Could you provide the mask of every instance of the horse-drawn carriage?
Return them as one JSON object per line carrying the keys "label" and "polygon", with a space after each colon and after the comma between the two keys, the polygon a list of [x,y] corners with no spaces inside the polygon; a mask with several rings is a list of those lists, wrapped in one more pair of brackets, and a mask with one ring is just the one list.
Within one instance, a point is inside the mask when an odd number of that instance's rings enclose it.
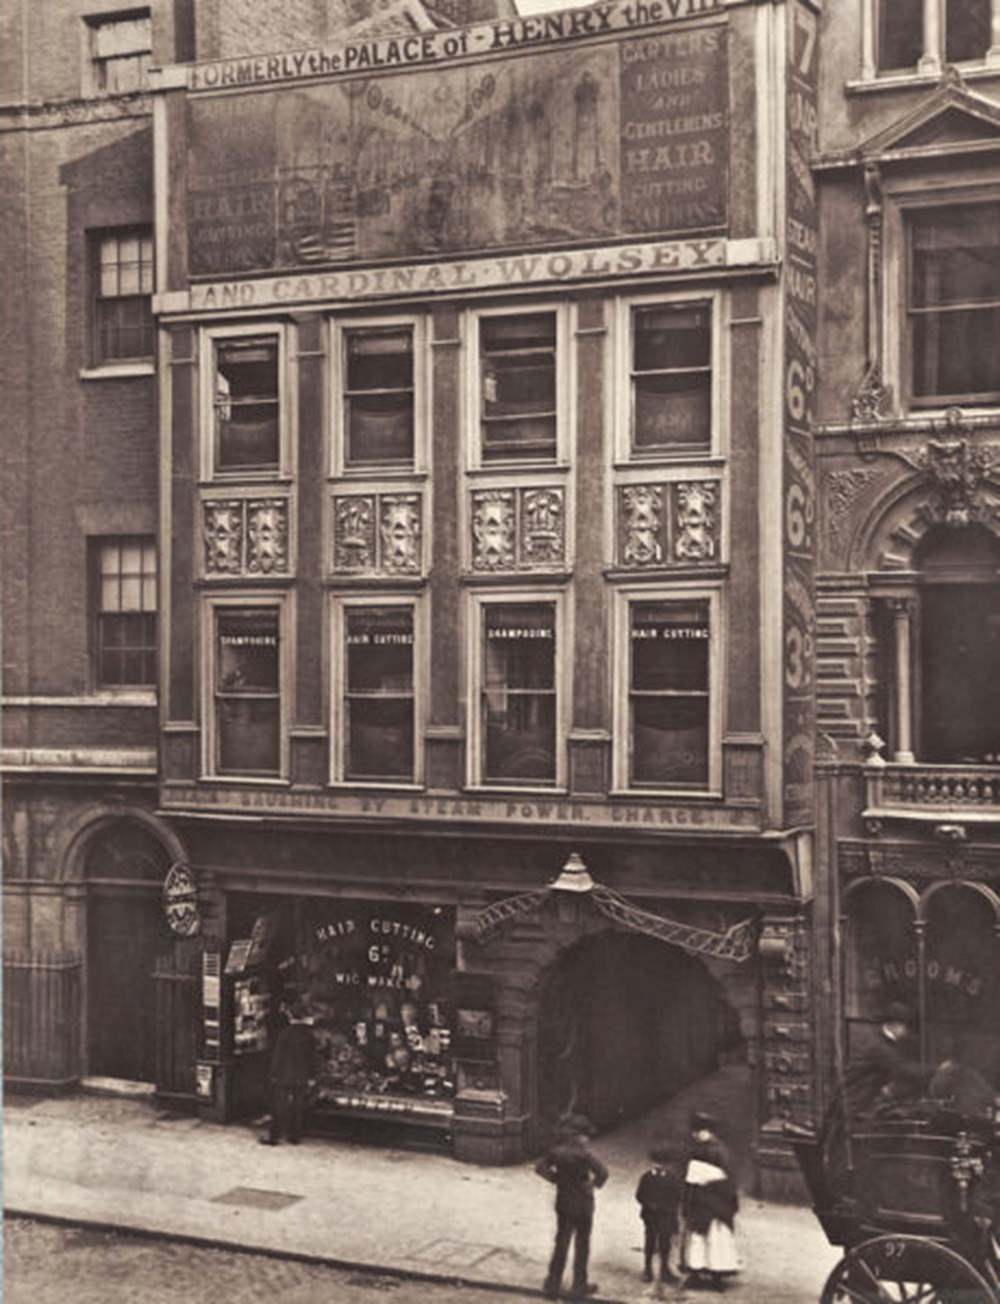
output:
{"label": "horse-drawn carriage", "polygon": [[791,1139],[816,1212],[829,1241],[845,1250],[824,1286],[819,1304],[1000,1304],[1000,1127],[995,1120],[971,1119],[933,1104],[908,1109],[905,1116],[844,1120],[817,1139],[798,1137]]}

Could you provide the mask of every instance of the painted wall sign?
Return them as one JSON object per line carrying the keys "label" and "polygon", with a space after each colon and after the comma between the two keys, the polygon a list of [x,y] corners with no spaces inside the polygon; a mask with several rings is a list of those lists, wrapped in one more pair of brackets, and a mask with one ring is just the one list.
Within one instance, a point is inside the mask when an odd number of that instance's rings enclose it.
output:
{"label": "painted wall sign", "polygon": [[416,72],[348,79],[247,95],[189,99],[187,106],[187,240],[190,276],[211,276],[478,249],[541,246],[651,232],[688,231],[725,227],[728,208],[729,90],[726,25],[716,22],[696,28],[441,69],[429,76]]}
{"label": "painted wall sign", "polygon": [[774,266],[776,256],[773,242],[766,239],[727,240],[709,237],[702,239],[663,241],[578,250],[521,254],[439,262],[310,273],[246,280],[224,280],[192,285],[189,291],[158,296],[154,304],[157,312],[213,312],[314,302],[332,304],[400,297],[471,293],[495,288],[568,283],[596,279],[623,279],[667,273],[695,273],[721,268]]}
{"label": "painted wall sign", "polygon": [[323,815],[345,820],[361,817],[391,821],[555,827],[659,830],[752,831],[762,827],[762,812],[752,808],[728,808],[675,803],[602,802],[564,798],[485,798],[408,796],[330,792],[314,793],[282,788],[251,790],[214,785],[210,787],[166,786],[160,791],[163,809],[258,815]]}
{"label": "painted wall sign", "polygon": [[165,877],[163,888],[163,903],[166,920],[172,932],[181,937],[192,937],[198,933],[201,923],[196,881],[190,867],[178,861],[170,867]]}
{"label": "painted wall sign", "polygon": [[784,546],[784,647],[783,804],[785,825],[809,823],[813,816],[813,765],[815,745],[815,610],[814,577],[816,543],[813,429],[817,355],[817,314],[816,289],[818,213],[810,163],[817,141],[817,16],[799,0],[787,6],[786,185],[785,249],[783,538]]}
{"label": "painted wall sign", "polygon": [[726,0],[615,0],[565,12],[484,23],[447,31],[424,32],[407,36],[372,39],[338,46],[316,47],[278,55],[238,58],[201,62],[187,69],[189,89],[196,91],[212,91],[405,67],[445,65],[458,59],[578,41],[584,38],[626,32],[722,11]]}

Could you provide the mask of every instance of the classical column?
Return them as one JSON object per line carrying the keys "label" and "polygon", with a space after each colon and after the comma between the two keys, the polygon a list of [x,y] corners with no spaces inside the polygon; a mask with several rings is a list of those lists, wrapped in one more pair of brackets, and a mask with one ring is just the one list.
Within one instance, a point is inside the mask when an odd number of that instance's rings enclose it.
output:
{"label": "classical column", "polygon": [[935,75],[941,72],[943,47],[941,15],[941,0],[923,0],[923,52],[918,62],[918,71],[924,74]]}
{"label": "classical column", "polygon": [[986,56],[987,63],[994,64],[1000,63],[1000,0],[991,0],[991,37],[990,46]]}
{"label": "classical column", "polygon": [[890,601],[894,623],[896,684],[896,748],[893,759],[895,763],[913,764],[915,759],[912,749],[912,687],[911,664],[911,626],[912,604],[909,599],[894,599]]}

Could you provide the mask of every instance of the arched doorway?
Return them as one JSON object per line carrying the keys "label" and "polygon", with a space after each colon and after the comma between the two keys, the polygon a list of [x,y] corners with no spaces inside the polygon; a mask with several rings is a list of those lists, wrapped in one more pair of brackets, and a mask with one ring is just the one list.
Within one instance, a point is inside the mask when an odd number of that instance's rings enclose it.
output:
{"label": "arched doorway", "polygon": [[570,1111],[584,1112],[602,1130],[626,1120],[717,1069],[723,1052],[741,1043],[738,1019],[718,983],[699,960],[670,945],[633,933],[605,932],[582,940],[563,954],[543,985],[538,1013],[538,1114],[544,1138],[561,1116]]}
{"label": "arched doorway", "polygon": [[89,1075],[153,1083],[156,1069],[154,968],[157,957],[170,949],[170,935],[163,916],[160,892],[169,858],[162,844],[136,821],[122,820],[110,826],[93,840],[85,853],[84,870],[87,886],[87,1070]]}

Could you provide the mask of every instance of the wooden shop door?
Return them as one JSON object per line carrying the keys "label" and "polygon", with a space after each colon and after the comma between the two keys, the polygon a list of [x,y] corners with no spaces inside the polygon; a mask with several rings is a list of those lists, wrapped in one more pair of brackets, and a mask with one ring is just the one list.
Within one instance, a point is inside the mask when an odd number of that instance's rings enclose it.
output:
{"label": "wooden shop door", "polygon": [[155,1081],[155,1022],[156,1014],[154,968],[158,952],[166,946],[162,939],[162,910],[159,891],[137,885],[133,887],[92,888],[88,900],[88,1074],[144,1082]]}

